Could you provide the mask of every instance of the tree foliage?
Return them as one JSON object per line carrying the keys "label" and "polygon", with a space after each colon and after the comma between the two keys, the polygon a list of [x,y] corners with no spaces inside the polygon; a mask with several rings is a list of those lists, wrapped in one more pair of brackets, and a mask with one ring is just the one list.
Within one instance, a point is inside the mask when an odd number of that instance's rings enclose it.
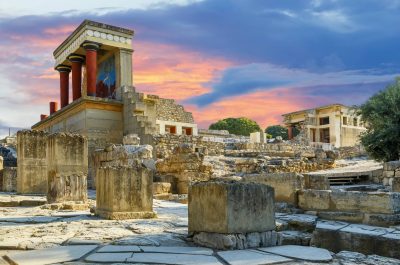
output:
{"label": "tree foliage", "polygon": [[361,118],[367,126],[367,131],[361,135],[361,142],[371,157],[381,161],[386,161],[399,160],[400,142],[400,79],[398,79],[392,84],[388,85],[386,89],[381,91],[374,95],[365,103],[360,107],[359,112]]}
{"label": "tree foliage", "polygon": [[250,119],[243,117],[239,118],[228,118],[220,120],[215,123],[211,124],[208,129],[217,130],[228,130],[230,134],[249,136],[251,132],[256,132],[261,130],[259,125],[254,121]]}
{"label": "tree foliage", "polygon": [[287,128],[280,125],[274,125],[272,126],[268,126],[265,130],[266,133],[272,136],[272,138],[276,138],[277,136],[281,136],[283,140],[287,140],[288,138],[288,130]]}

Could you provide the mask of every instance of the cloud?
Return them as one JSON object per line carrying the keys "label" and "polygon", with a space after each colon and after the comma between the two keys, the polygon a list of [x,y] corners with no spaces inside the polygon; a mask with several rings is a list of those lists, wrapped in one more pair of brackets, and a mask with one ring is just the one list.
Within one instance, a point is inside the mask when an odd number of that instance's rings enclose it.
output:
{"label": "cloud", "polygon": [[[341,85],[345,86],[363,83],[374,83],[381,82],[390,83],[396,76],[396,74],[385,74],[379,73],[373,70],[365,70],[345,71],[321,73],[316,73],[300,69],[293,69],[285,68],[265,63],[256,63],[252,64],[231,67],[222,72],[222,76],[213,81],[210,85],[213,89],[212,92],[190,99],[189,102],[203,106],[207,105],[225,98],[237,95],[241,95],[258,90],[269,90],[283,86],[292,88],[303,89],[307,87],[336,86]],[[324,93],[321,89],[320,93]]]}

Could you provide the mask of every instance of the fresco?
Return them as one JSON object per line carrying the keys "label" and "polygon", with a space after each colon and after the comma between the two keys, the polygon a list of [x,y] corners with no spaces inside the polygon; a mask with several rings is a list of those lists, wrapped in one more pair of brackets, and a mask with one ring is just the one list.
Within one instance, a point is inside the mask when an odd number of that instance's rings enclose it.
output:
{"label": "fresco", "polygon": [[115,98],[116,78],[115,59],[114,55],[112,55],[104,61],[99,64],[98,67],[97,75],[96,90],[96,97],[109,98]]}

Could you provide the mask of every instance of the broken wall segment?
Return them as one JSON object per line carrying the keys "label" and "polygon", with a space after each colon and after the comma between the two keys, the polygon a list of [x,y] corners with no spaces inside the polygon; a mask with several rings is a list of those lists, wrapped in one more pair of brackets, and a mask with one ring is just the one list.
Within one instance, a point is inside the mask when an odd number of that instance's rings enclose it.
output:
{"label": "broken wall segment", "polygon": [[153,211],[152,199],[153,193],[152,189],[153,179],[152,171],[140,165],[136,167],[120,166],[111,167],[113,166],[101,167],[97,169],[96,196],[96,215],[108,219],[130,219],[153,218],[157,215]]}
{"label": "broken wall segment", "polygon": [[17,150],[18,156],[17,179],[17,193],[24,194],[47,194],[47,160],[46,143],[48,134],[42,131],[27,130],[17,131]]}
{"label": "broken wall segment", "polygon": [[164,180],[169,179],[173,176],[171,185],[172,187],[172,191],[179,194],[187,194],[189,185],[191,182],[198,181],[207,181],[210,179],[212,172],[212,166],[204,161],[204,154],[195,151],[195,147],[191,144],[180,144],[174,148],[173,153],[168,157],[162,160],[157,160],[156,167],[159,176],[157,177]]}
{"label": "broken wall segment", "polygon": [[47,137],[47,158],[48,180],[48,186],[47,197],[48,203],[55,203],[69,201],[85,202],[87,199],[87,185],[88,163],[88,145],[87,138],[78,134],[64,133],[55,133]]}

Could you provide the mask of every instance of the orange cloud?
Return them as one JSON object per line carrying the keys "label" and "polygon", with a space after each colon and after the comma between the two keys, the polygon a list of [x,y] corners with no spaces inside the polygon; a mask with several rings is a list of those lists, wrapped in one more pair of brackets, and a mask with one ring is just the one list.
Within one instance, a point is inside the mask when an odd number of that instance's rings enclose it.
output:
{"label": "orange cloud", "polygon": [[259,91],[243,95],[227,98],[204,107],[200,108],[194,105],[185,106],[187,110],[193,113],[196,123],[198,123],[200,128],[206,128],[212,123],[224,118],[233,117],[247,117],[257,121],[262,128],[272,125],[281,124],[282,122],[282,114],[304,109],[310,107],[310,101],[312,105],[312,100],[288,88],[278,88],[273,90]]}
{"label": "orange cloud", "polygon": [[141,91],[152,94],[156,94],[162,97],[170,98],[181,100],[206,93],[212,90],[205,83],[210,82],[218,73],[234,63],[225,59],[211,57],[192,51],[185,50],[179,47],[170,45],[152,43],[139,41],[134,43],[135,51],[133,57],[133,77],[135,85],[139,91]]}

